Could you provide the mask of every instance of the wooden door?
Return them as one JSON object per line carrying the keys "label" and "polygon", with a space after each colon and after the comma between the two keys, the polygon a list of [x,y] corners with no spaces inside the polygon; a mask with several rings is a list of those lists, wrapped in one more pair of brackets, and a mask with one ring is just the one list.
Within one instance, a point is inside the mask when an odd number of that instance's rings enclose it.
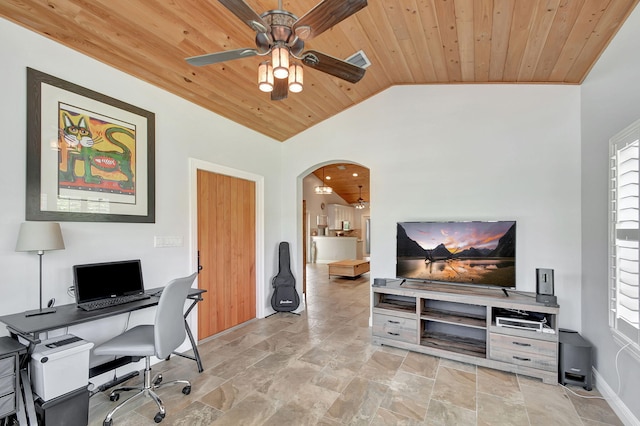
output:
{"label": "wooden door", "polygon": [[197,206],[199,263],[202,268],[198,280],[200,288],[208,290],[198,308],[198,339],[203,339],[252,319],[256,317],[256,286],[255,269],[256,235],[255,216],[255,182],[206,171],[198,170],[197,174],[198,196]]}

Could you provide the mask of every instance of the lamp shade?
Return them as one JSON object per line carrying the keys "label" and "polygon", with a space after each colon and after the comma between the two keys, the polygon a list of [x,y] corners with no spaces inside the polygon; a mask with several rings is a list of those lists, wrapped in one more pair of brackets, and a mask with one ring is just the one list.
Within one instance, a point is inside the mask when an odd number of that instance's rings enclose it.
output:
{"label": "lamp shade", "polygon": [[263,92],[269,92],[273,91],[274,85],[273,69],[271,65],[268,61],[266,61],[259,64],[258,73],[258,85],[259,89]]}
{"label": "lamp shade", "polygon": [[289,51],[286,47],[280,46],[276,46],[272,51],[272,55],[273,73],[274,77],[280,79],[284,79],[288,77],[289,71]]}
{"label": "lamp shade", "polygon": [[59,223],[49,222],[25,222],[21,224],[15,251],[46,251],[63,249],[65,248],[61,229]]}
{"label": "lamp shade", "polygon": [[300,93],[303,89],[303,69],[301,65],[297,64],[292,64],[289,68],[289,90],[294,93]]}

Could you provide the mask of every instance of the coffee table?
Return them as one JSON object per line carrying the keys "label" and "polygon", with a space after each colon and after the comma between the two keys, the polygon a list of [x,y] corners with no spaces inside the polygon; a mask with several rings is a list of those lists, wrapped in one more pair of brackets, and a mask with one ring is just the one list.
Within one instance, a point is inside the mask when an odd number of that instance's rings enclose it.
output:
{"label": "coffee table", "polygon": [[354,278],[359,276],[362,274],[370,271],[370,265],[369,261],[365,260],[340,260],[342,261],[333,262],[328,264],[329,268],[329,279],[333,275],[343,276],[348,277]]}

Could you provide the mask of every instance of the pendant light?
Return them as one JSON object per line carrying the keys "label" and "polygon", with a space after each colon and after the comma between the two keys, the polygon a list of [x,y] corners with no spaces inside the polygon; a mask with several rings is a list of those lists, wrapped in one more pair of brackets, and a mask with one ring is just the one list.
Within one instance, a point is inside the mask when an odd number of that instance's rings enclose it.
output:
{"label": "pendant light", "polygon": [[364,209],[366,206],[365,202],[362,198],[362,185],[359,185],[359,191],[360,189],[359,196],[357,202],[354,207],[357,209]]}
{"label": "pendant light", "polygon": [[330,187],[325,185],[325,181],[324,166],[322,169],[323,175],[322,182],[322,186],[316,186],[315,189],[315,193],[319,195],[324,195],[331,194],[334,190]]}

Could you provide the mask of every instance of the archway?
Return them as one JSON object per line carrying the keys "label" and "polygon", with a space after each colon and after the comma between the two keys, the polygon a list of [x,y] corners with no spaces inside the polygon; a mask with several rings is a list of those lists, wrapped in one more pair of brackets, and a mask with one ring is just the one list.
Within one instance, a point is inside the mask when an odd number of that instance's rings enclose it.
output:
{"label": "archway", "polygon": [[[307,292],[307,265],[311,263],[328,263],[335,260],[343,260],[335,258],[348,255],[339,253],[349,253],[348,258],[361,259],[365,257],[365,247],[366,225],[364,217],[368,218],[370,210],[370,185],[369,168],[353,162],[335,160],[329,162],[319,163],[300,175],[302,183],[302,200],[298,200],[302,207],[302,226],[299,230],[302,250],[303,294]],[[331,245],[324,244],[322,253],[314,243],[336,243],[351,246],[352,242],[354,249],[347,248],[345,252],[341,252],[339,247],[335,256],[326,250],[332,250]],[[314,190],[319,186],[332,187],[331,193],[318,193]],[[329,241],[337,236],[348,237],[343,240]]]}

